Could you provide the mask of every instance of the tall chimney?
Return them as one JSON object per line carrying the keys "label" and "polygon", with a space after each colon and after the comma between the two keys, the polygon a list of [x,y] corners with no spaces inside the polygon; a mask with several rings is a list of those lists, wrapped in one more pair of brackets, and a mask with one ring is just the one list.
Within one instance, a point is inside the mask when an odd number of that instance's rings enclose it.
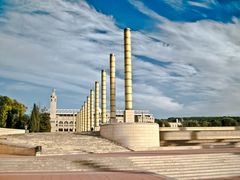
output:
{"label": "tall chimney", "polygon": [[101,109],[102,113],[101,111],[102,117],[102,123],[105,124],[106,122],[106,74],[105,70],[102,70],[101,73]]}
{"label": "tall chimney", "polygon": [[95,123],[94,121],[95,127],[99,127],[99,85],[98,81],[95,81]]}
{"label": "tall chimney", "polygon": [[132,69],[131,50],[131,32],[130,28],[125,28],[124,31],[124,65],[125,71],[124,69],[125,75],[125,105],[124,118],[124,122],[134,122],[134,112],[132,109]]}
{"label": "tall chimney", "polygon": [[110,54],[110,123],[116,123],[116,65],[115,58],[114,54]]}

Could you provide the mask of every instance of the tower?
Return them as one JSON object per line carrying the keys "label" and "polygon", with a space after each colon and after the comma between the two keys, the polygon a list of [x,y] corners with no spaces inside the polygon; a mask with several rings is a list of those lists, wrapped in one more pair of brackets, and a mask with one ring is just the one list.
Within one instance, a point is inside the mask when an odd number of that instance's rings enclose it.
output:
{"label": "tower", "polygon": [[127,29],[124,29],[124,66],[125,82],[125,105],[124,118],[124,122],[134,122],[134,112],[132,109],[132,68],[131,49],[131,31],[129,28],[125,28]]}
{"label": "tower", "polygon": [[110,66],[110,122],[112,123],[116,123],[116,79],[115,81],[116,77],[116,67],[115,58],[114,54],[110,54],[110,64],[109,62]]}
{"label": "tower", "polygon": [[50,97],[50,113],[49,111],[50,115],[51,131],[51,132],[55,132],[58,131],[57,128],[56,124],[57,122],[56,123],[57,119],[57,114],[56,116],[57,110],[57,98],[56,91],[57,90],[53,89]]}
{"label": "tower", "polygon": [[57,100],[56,89],[53,89],[50,97],[50,119],[55,121],[56,120],[56,116],[57,104]]}
{"label": "tower", "polygon": [[105,124],[106,122],[106,72],[107,71],[103,70],[101,72],[101,110],[102,116],[101,120],[102,118],[102,123]]}
{"label": "tower", "polygon": [[95,111],[95,123],[94,121],[95,127],[95,131],[99,126],[99,85],[98,81],[95,81],[95,109],[94,107]]}

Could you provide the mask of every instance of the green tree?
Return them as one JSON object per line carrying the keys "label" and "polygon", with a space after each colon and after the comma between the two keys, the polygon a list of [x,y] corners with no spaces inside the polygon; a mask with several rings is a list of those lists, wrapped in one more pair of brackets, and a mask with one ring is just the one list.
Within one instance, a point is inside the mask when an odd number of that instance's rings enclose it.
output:
{"label": "green tree", "polygon": [[200,126],[204,127],[208,127],[209,126],[209,122],[207,120],[203,120],[200,125]]}
{"label": "green tree", "polygon": [[215,119],[211,122],[211,126],[222,126],[222,124],[221,120],[217,119]]}
{"label": "green tree", "polygon": [[15,127],[15,125],[19,119],[21,119],[26,111],[26,106],[21,103],[20,103],[17,101],[6,96],[0,96],[0,127],[4,127],[13,128]]}
{"label": "green tree", "polygon": [[183,122],[183,126],[186,127],[199,127],[199,124],[197,120],[186,120]]}
{"label": "green tree", "polygon": [[40,115],[38,106],[34,103],[33,109],[32,110],[30,119],[29,124],[29,128],[30,132],[39,132],[40,119]]}
{"label": "green tree", "polygon": [[40,117],[40,126],[39,131],[42,132],[49,132],[51,131],[50,118],[49,113],[43,112],[41,112]]}
{"label": "green tree", "polygon": [[164,121],[164,126],[166,127],[170,127],[170,125],[168,121]]}
{"label": "green tree", "polygon": [[238,124],[236,120],[230,117],[226,117],[222,119],[222,125],[225,126],[237,126]]}

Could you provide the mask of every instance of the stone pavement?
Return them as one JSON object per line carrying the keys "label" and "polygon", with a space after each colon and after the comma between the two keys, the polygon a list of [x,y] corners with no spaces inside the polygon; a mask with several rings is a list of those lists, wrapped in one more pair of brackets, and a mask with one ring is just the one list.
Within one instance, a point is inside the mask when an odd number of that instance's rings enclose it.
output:
{"label": "stone pavement", "polygon": [[96,136],[81,135],[72,133],[26,133],[28,134],[16,135],[12,135],[0,136],[0,143],[2,142],[14,144],[18,145],[33,146],[42,146],[42,154],[46,155],[63,154],[77,154],[97,153],[118,152],[125,152],[130,150],[115,144],[106,139],[101,138]]}
{"label": "stone pavement", "polygon": [[[100,173],[101,178],[106,179],[114,179],[112,173],[120,172],[120,177],[122,177],[122,172],[127,173],[138,173],[143,179],[145,174],[150,175],[154,174],[156,177],[160,177],[163,179],[213,179],[230,178],[240,179],[240,148],[199,149],[195,150],[166,150],[156,151],[132,152],[106,140],[96,137],[70,134],[66,134],[59,137],[48,137],[46,138],[53,139],[51,148],[50,139],[43,147],[47,148],[41,156],[34,157],[12,156],[4,156],[0,157],[0,179],[7,176],[9,177],[17,173],[21,174],[25,172],[28,175],[34,173],[38,173],[42,177],[46,174],[52,173],[54,172],[63,176],[66,174],[73,179],[77,176],[79,178],[86,177],[87,174],[92,175],[89,179],[93,179],[97,177],[93,175],[96,172]],[[38,141],[35,136],[27,135],[27,141],[34,139],[31,143],[37,143],[41,142],[44,143],[45,136],[41,134]],[[22,141],[20,142],[26,142],[22,136],[15,136],[11,139],[17,142],[16,137]],[[57,150],[58,153],[53,153],[53,147],[56,147],[56,144],[60,145]],[[51,174],[47,177],[49,180],[54,178]],[[74,151],[75,145],[79,147],[78,151]],[[63,141],[63,143],[55,142],[56,139]],[[68,149],[64,149],[63,145],[68,145]],[[71,137],[76,140],[71,141]],[[92,142],[88,142],[91,138]],[[67,139],[61,139],[60,137],[65,138]],[[60,173],[65,172],[64,175]],[[82,144],[83,141],[86,145]]]}
{"label": "stone pavement", "polygon": [[112,172],[94,172],[88,173],[90,172],[82,173],[75,172],[73,173],[66,172],[64,173],[47,173],[43,174],[39,173],[18,174],[4,175],[0,175],[0,180],[57,180],[61,179],[80,180],[84,180],[88,179],[93,180],[93,179],[102,180],[162,180],[167,179],[162,177],[150,174],[142,173]]}

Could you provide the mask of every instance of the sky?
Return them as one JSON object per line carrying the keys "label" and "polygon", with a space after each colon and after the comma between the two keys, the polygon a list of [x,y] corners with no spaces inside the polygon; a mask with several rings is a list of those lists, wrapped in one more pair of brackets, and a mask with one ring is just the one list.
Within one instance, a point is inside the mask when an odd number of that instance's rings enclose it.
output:
{"label": "sky", "polygon": [[94,88],[94,81],[100,81],[100,69],[107,69],[107,97],[109,101],[109,54],[114,53],[116,57],[117,109],[124,109],[124,78],[123,29],[127,27],[131,28],[132,36],[133,90],[133,109],[147,109],[158,118],[163,118],[181,116],[205,116],[240,115],[240,29],[240,0],[193,0],[189,1],[179,0],[124,0],[118,1],[111,0],[0,0],[0,94],[14,98],[27,106],[29,112],[35,102],[41,106],[49,107],[51,90],[55,87],[58,97],[58,108],[72,108],[79,109],[89,94],[90,89]]}

